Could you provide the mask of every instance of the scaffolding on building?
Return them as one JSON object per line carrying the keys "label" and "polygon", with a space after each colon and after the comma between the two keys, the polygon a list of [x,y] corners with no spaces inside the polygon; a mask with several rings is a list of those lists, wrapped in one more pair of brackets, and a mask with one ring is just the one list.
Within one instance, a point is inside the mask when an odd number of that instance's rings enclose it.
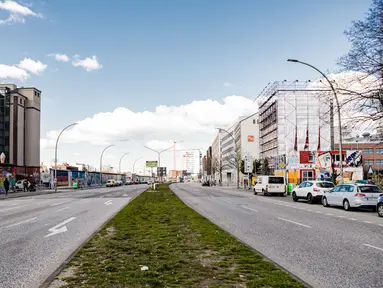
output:
{"label": "scaffolding on building", "polygon": [[298,164],[298,151],[309,151],[326,150],[330,149],[330,111],[332,95],[331,90],[324,88],[318,88],[317,84],[310,81],[301,82],[297,80],[288,82],[289,81],[278,81],[267,85],[254,101],[258,101],[259,109],[260,143],[260,152],[261,158],[269,158],[270,167],[276,170],[288,168],[295,169]]}

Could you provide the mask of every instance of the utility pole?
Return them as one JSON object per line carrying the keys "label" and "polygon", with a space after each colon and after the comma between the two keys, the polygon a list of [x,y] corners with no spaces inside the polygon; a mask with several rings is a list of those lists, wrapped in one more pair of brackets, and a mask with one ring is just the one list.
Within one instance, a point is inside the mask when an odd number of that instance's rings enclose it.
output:
{"label": "utility pole", "polygon": [[334,101],[330,100],[330,147],[331,151],[335,150],[334,129],[334,111],[333,102]]}

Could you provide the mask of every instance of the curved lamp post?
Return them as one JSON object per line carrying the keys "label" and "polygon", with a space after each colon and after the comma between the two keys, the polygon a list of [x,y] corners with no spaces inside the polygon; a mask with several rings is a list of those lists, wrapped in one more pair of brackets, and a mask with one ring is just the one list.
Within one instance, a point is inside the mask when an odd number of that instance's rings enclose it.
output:
{"label": "curved lamp post", "polygon": [[294,59],[289,59],[286,61],[290,62],[299,63],[307,66],[315,70],[323,76],[326,80],[330,86],[332,91],[333,92],[337,107],[338,113],[339,136],[339,148],[340,166],[339,164],[340,172],[340,184],[343,184],[343,164],[342,143],[342,136],[341,119],[340,106],[336,91],[332,83],[324,73],[314,66],[310,64]]}
{"label": "curved lamp post", "polygon": [[229,135],[233,140],[234,142],[235,152],[236,156],[235,157],[237,172],[237,189],[239,189],[240,188],[239,183],[239,175],[240,169],[239,165],[238,152],[236,141],[233,135],[226,130],[221,128],[215,128],[218,129],[220,131],[222,131]]}
{"label": "curved lamp post", "polygon": [[114,146],[116,145],[110,145],[105,148],[104,149],[101,154],[100,159],[100,185],[101,187],[103,183],[102,182],[102,158],[105,151],[109,148]]}
{"label": "curved lamp post", "polygon": [[[158,154],[158,167],[161,167],[160,162],[161,159],[160,158],[161,154],[166,151],[170,149],[174,148],[175,143],[174,145],[170,147],[160,151],[155,150],[144,145],[145,148],[154,152]],[[162,182],[162,179],[161,180]]]}
{"label": "curved lamp post", "polygon": [[123,154],[120,159],[119,162],[119,172],[121,175],[121,162],[124,156],[129,154],[129,152],[128,152],[124,154]]}
{"label": "curved lamp post", "polygon": [[139,160],[143,158],[144,157],[140,157],[136,159],[133,164],[133,173],[134,175],[134,170],[136,162]]}
{"label": "curved lamp post", "polygon": [[63,129],[62,129],[57,138],[55,148],[55,165],[54,176],[54,180],[55,192],[57,192],[57,160],[57,154],[58,144],[60,137],[63,132],[69,128],[78,124],[79,123],[73,123],[67,126]]}

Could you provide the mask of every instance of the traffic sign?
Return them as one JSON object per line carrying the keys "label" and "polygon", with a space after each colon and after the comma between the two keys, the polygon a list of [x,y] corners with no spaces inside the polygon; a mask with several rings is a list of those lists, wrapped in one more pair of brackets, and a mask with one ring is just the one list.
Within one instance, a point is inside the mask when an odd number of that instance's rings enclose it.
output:
{"label": "traffic sign", "polygon": [[374,173],[372,167],[373,166],[370,166],[368,172],[368,174],[373,174]]}

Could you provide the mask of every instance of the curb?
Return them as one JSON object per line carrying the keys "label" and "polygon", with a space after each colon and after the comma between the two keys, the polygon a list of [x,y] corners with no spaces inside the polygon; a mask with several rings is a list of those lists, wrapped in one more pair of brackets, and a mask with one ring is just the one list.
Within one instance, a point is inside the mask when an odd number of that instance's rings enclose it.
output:
{"label": "curb", "polygon": [[131,200],[124,206],[113,214],[107,219],[105,221],[98,229],[96,229],[94,233],[93,233],[69,255],[59,267],[47,277],[45,281],[38,287],[40,288],[48,288],[55,279],[64,269],[67,265],[72,259],[88,242],[106,226],[110,221],[112,219],[123,209],[132,202],[135,198],[139,196],[144,192],[146,192],[149,188],[131,198]]}
{"label": "curb", "polygon": [[[174,184],[170,185],[169,184],[169,189],[187,206],[191,209],[205,218],[221,229],[229,234],[244,245],[250,249],[254,251],[264,258],[263,259],[273,264],[278,268],[283,271],[287,273],[294,279],[303,284],[305,288],[314,288],[314,287],[308,284],[308,283],[289,271],[288,270],[272,260],[268,257],[262,253],[252,247],[239,238],[228,231],[220,225],[214,222],[208,215],[203,215],[205,214],[198,211],[197,211],[177,195],[174,191],[171,186],[175,185]],[[177,187],[178,189],[183,190],[187,192],[187,191],[188,190]]]}

